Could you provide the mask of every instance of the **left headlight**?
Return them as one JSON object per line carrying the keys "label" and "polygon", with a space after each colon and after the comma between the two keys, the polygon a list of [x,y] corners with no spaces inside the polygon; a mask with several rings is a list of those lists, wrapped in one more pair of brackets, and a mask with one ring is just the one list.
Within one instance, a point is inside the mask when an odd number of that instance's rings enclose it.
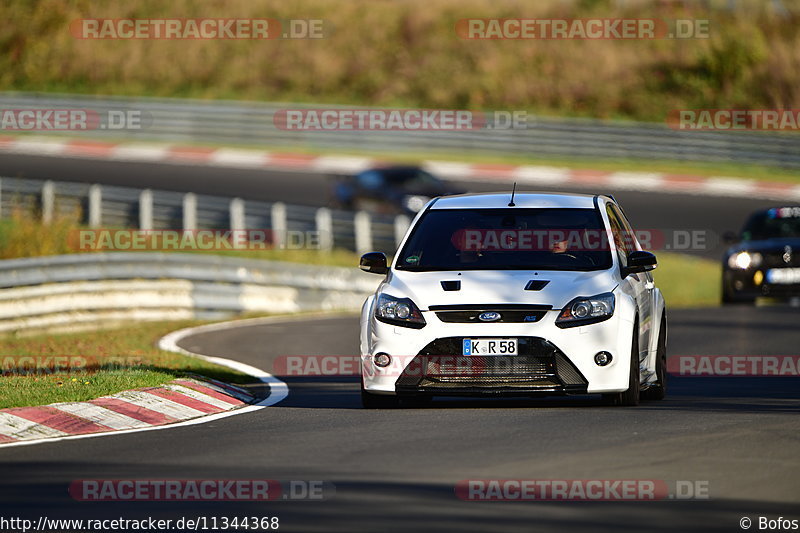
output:
{"label": "left headlight", "polygon": [[424,327],[426,323],[418,307],[408,298],[396,298],[385,294],[381,294],[378,299],[375,309],[375,316],[377,320],[385,323],[418,329]]}
{"label": "left headlight", "polygon": [[603,321],[609,318],[613,315],[615,306],[615,299],[614,294],[610,292],[591,297],[580,297],[573,300],[563,308],[563,309],[554,323],[560,328],[565,328],[595,323]]}
{"label": "left headlight", "polygon": [[746,270],[752,267],[756,267],[760,265],[763,258],[761,254],[756,252],[752,253],[746,251],[742,251],[731,255],[728,259],[728,264],[729,268]]}

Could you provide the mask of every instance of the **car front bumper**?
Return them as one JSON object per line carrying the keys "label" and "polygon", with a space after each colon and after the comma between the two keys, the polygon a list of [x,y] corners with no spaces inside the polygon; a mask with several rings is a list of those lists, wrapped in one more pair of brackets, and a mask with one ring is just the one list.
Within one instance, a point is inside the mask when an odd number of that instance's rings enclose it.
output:
{"label": "car front bumper", "polygon": [[754,299],[758,297],[773,297],[778,298],[800,296],[800,282],[787,282],[782,280],[778,283],[771,280],[780,278],[769,272],[772,271],[797,270],[796,268],[789,269],[775,268],[736,270],[726,268],[723,272],[723,281],[730,296],[735,298]]}
{"label": "car front bumper", "polygon": [[[367,337],[362,339],[361,369],[364,389],[375,394],[484,396],[489,395],[528,396],[556,394],[585,394],[621,392],[628,389],[633,322],[617,314],[600,323],[561,329],[554,324],[559,311],[548,311],[537,323],[446,323],[439,320],[434,312],[423,312],[427,325],[419,330],[383,323],[370,316],[362,319],[362,327],[368,327]],[[518,356],[462,356],[461,345],[464,338],[516,338],[519,342]],[[593,358],[601,350],[612,354],[611,363],[598,367]],[[374,363],[374,356],[381,353],[391,356],[390,366],[381,368]]]}

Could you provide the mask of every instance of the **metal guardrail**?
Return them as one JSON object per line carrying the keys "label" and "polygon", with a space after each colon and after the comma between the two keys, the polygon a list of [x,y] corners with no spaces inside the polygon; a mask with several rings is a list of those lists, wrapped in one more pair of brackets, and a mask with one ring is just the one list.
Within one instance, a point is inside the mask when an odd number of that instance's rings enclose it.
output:
{"label": "metal guardrail", "polygon": [[[288,131],[274,126],[275,112],[285,109],[348,107],[344,106],[287,104],[172,99],[101,97],[28,93],[0,93],[0,109],[92,109],[101,112],[111,110],[135,110],[143,113],[148,123],[141,129],[102,130],[102,136],[119,139],[280,146],[351,150],[434,152],[485,153],[516,155],[571,157],[656,159],[750,163],[800,169],[800,136],[792,133],[742,132],[689,132],[672,130],[663,124],[581,119],[558,119],[543,117],[529,117],[527,129],[483,129],[467,131]],[[75,135],[99,135],[96,131],[74,132]]]}
{"label": "metal guardrail", "polygon": [[333,209],[291,205],[194,194],[103,185],[46,181],[2,177],[0,181],[0,216],[6,217],[16,209],[41,212],[43,220],[50,220],[58,216],[77,216],[80,221],[93,228],[132,228],[152,230],[182,229],[269,230],[277,239],[276,245],[287,247],[306,245],[306,236],[313,231],[318,238],[318,247],[323,250],[338,248],[362,253],[374,250],[394,253],[410,222],[409,217],[346,211]]}
{"label": "metal guardrail", "polygon": [[121,322],[132,320],[170,320],[195,318],[214,319],[247,312],[288,312],[330,310],[358,310],[367,295],[375,290],[378,279],[355,269],[284,264],[277,262],[200,254],[179,254],[116,252],[28,258],[0,261],[0,332],[35,330],[73,330],[98,323]]}

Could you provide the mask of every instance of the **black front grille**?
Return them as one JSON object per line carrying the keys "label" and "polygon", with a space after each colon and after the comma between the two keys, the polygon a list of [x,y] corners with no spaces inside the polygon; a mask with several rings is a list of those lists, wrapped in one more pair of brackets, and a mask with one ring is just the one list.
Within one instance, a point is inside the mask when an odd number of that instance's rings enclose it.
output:
{"label": "black front grille", "polygon": [[761,268],[775,268],[796,267],[800,267],[800,249],[793,249],[788,255],[789,261],[786,263],[784,256],[786,252],[783,248],[777,251],[766,252],[762,253],[763,261]]}
{"label": "black front grille", "polygon": [[[430,310],[435,312],[436,316],[443,322],[452,323],[514,323],[539,322],[553,306],[547,305],[492,305],[483,305],[439,306],[430,306]],[[494,320],[486,321],[480,319],[480,315],[486,312],[497,312],[501,318]]]}
{"label": "black front grille", "polygon": [[396,389],[398,393],[461,394],[513,393],[528,394],[540,392],[555,393],[585,393],[587,381],[561,351],[551,343],[539,337],[518,337],[518,356],[462,356],[463,337],[449,337],[435,340],[426,346],[412,361],[397,380]]}

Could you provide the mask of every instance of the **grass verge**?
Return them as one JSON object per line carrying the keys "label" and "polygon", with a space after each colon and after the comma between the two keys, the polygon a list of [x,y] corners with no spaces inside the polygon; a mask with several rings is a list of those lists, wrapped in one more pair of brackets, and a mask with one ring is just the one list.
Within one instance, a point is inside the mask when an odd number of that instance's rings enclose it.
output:
{"label": "grass verge", "polygon": [[661,291],[669,308],[705,307],[719,305],[721,296],[721,268],[719,262],[703,258],[673,253],[658,253],[658,267],[653,273],[656,285]]}
{"label": "grass verge", "polygon": [[[0,86],[6,89],[97,94],[170,96],[386,106],[403,105],[418,108],[531,110],[538,113],[660,121],[673,109],[795,109],[800,99],[800,39],[797,2],[707,0],[703,2],[622,2],[603,0],[519,2],[515,0],[409,0],[402,2],[303,0],[282,2],[171,0],[44,1],[6,0],[0,6],[3,20],[14,21],[0,28]],[[322,39],[204,39],[112,38],[100,40],[80,31],[82,19],[169,19],[174,17],[312,19],[322,22]],[[519,19],[632,19],[706,21],[710,30],[689,39],[471,39],[455,26],[464,19]],[[280,37],[280,29],[274,28],[270,37]]]}
{"label": "grass verge", "polygon": [[[94,253],[94,250],[79,250],[71,244],[77,241],[73,238],[73,232],[84,228],[77,222],[78,216],[61,216],[47,224],[41,222],[38,214],[15,211],[8,219],[0,219],[0,259],[9,259],[80,253]],[[327,252],[312,249],[210,250],[196,249],[198,250],[185,250],[175,253],[201,253],[257,259],[327,266],[339,266],[352,267],[358,264],[358,258],[351,252],[341,249],[337,249]]]}
{"label": "grass verge", "polygon": [[56,402],[84,401],[129,389],[159,385],[190,374],[197,374],[233,383],[251,383],[253,378],[245,374],[198,359],[158,349],[155,344],[159,338],[172,331],[200,323],[194,321],[144,323],[119,329],[52,335],[45,334],[20,338],[0,337],[0,361],[2,372],[0,380],[0,408],[44,405]]}

